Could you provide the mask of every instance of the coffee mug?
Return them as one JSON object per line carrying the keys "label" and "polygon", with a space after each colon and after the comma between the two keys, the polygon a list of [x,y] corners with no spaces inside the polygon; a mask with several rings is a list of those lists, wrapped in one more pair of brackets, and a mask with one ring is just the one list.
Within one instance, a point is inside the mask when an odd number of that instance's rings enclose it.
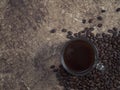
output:
{"label": "coffee mug", "polygon": [[87,74],[95,68],[99,70],[104,71],[105,69],[104,65],[100,62],[98,55],[98,51],[96,47],[91,41],[86,38],[76,38],[78,39],[73,39],[67,42],[66,43],[63,48],[61,54],[61,61],[62,65],[67,72],[73,75],[80,76],[86,75]]}

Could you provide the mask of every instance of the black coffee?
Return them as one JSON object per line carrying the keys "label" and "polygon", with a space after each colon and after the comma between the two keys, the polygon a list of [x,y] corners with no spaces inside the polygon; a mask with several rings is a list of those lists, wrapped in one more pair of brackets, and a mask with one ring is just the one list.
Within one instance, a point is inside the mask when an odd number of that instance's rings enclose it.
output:
{"label": "black coffee", "polygon": [[75,41],[71,41],[67,46],[65,49],[64,54],[64,60],[67,67],[71,70],[76,71],[74,72],[79,71],[83,71],[91,67],[94,63],[95,57],[95,53],[93,47],[87,42],[83,40],[73,40]]}

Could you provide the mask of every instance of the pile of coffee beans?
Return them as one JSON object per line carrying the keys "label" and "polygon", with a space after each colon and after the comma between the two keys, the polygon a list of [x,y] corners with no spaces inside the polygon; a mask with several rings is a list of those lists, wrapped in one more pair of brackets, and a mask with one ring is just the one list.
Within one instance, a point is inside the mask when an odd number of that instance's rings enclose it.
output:
{"label": "pile of coffee beans", "polygon": [[86,28],[84,30],[77,33],[72,33],[70,30],[68,33],[67,38],[71,39],[84,37],[91,41],[93,43],[94,43],[98,50],[99,54],[99,59],[105,66],[105,70],[104,72],[98,71],[100,70],[95,69],[88,74],[84,76],[75,76],[71,75],[65,71],[61,64],[56,72],[56,76],[58,80],[60,85],[64,87],[65,90],[72,90],[70,89],[79,90],[120,90],[120,31],[116,28],[114,27],[113,29],[109,29],[108,31],[108,35],[107,33],[103,33],[94,35],[91,31],[94,29]]}

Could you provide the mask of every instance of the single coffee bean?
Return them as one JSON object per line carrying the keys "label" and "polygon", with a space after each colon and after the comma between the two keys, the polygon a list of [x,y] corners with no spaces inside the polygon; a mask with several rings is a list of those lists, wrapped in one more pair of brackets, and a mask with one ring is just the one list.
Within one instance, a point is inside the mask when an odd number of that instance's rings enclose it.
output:
{"label": "single coffee bean", "polygon": [[67,29],[62,28],[64,29],[60,30],[63,32],[67,32]]}
{"label": "single coffee bean", "polygon": [[50,67],[51,69],[55,68],[55,65],[51,65]]}
{"label": "single coffee bean", "polygon": [[104,13],[107,11],[102,9],[101,12]]}
{"label": "single coffee bean", "polygon": [[82,23],[85,24],[86,22],[85,18],[84,20],[83,18]]}
{"label": "single coffee bean", "polygon": [[97,33],[96,36],[96,38],[100,38],[101,34]]}
{"label": "single coffee bean", "polygon": [[101,22],[100,24],[97,25],[97,27],[101,28],[102,26]]}
{"label": "single coffee bean", "polygon": [[97,19],[101,21],[103,18],[100,16],[98,16]]}
{"label": "single coffee bean", "polygon": [[113,27],[113,30],[115,31],[119,30],[115,27]]}
{"label": "single coffee bean", "polygon": [[78,37],[78,33],[74,33],[74,36],[77,37]]}
{"label": "single coffee bean", "polygon": [[85,32],[86,31],[90,29],[87,27],[84,28]]}
{"label": "single coffee bean", "polygon": [[50,29],[50,33],[55,33],[56,31],[56,29],[52,29],[51,31]]}
{"label": "single coffee bean", "polygon": [[67,36],[68,39],[72,39],[75,38],[71,35],[67,35]]}
{"label": "single coffee bean", "polygon": [[108,30],[109,33],[113,33],[113,30],[109,29]]}
{"label": "single coffee bean", "polygon": [[95,29],[92,27],[90,27],[89,30],[92,31]]}
{"label": "single coffee bean", "polygon": [[93,21],[93,19],[89,19],[88,22],[88,23],[92,23]]}
{"label": "single coffee bean", "polygon": [[118,8],[117,7],[116,12],[120,12],[120,8]]}
{"label": "single coffee bean", "polygon": [[72,35],[73,33],[70,31],[68,31],[68,35]]}
{"label": "single coffee bean", "polygon": [[78,37],[81,37],[82,32],[78,32]]}

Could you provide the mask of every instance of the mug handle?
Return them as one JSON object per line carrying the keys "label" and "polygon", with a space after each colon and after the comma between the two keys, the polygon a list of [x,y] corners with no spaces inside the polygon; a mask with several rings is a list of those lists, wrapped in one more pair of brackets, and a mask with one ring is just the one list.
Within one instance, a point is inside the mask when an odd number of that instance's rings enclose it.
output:
{"label": "mug handle", "polygon": [[99,61],[96,65],[96,69],[100,71],[105,71],[105,67],[102,62]]}

